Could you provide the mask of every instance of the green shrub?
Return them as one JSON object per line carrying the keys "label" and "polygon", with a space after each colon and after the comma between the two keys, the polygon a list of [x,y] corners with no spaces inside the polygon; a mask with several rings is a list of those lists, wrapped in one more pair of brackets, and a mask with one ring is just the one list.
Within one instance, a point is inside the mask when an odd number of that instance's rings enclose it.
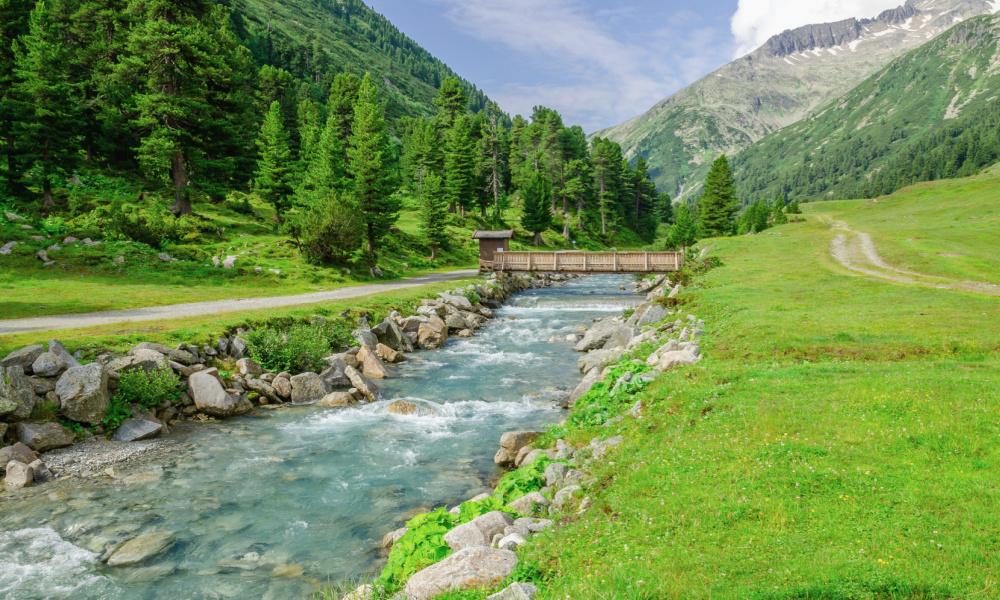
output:
{"label": "green shrub", "polygon": [[288,371],[293,373],[321,370],[323,363],[323,359],[331,353],[332,346],[328,333],[328,326],[299,324],[283,329],[268,326],[255,329],[245,336],[250,356],[267,370],[274,372]]}
{"label": "green shrub", "polygon": [[463,291],[463,295],[471,304],[476,305],[481,303],[481,298],[477,291],[473,289],[466,289]]}
{"label": "green shrub", "polygon": [[364,224],[360,213],[352,202],[342,197],[331,195],[330,197],[314,200],[313,205],[290,217],[288,225],[291,236],[298,238],[302,252],[312,264],[342,264],[350,260],[360,247],[363,238]]}
{"label": "green shrub", "polygon": [[450,514],[444,507],[434,511],[415,516],[405,524],[408,530],[393,546],[379,581],[388,591],[393,592],[401,588],[409,577],[418,571],[447,557],[451,551],[450,547],[445,543],[443,537],[451,529],[459,524],[457,516]]}
{"label": "green shrub", "polygon": [[112,398],[108,406],[104,417],[100,423],[105,429],[105,433],[110,433],[118,429],[123,422],[131,417],[131,408],[121,395],[116,394]]}
{"label": "green shrub", "polygon": [[176,403],[181,399],[181,379],[168,367],[164,367],[150,371],[138,369],[127,371],[121,374],[115,396],[120,397],[127,404],[137,404],[145,408],[152,408],[160,405],[165,402]]}
{"label": "green shrub", "polygon": [[67,222],[63,217],[53,215],[46,218],[40,223],[40,229],[47,234],[53,236],[60,237],[66,234],[69,230]]}
{"label": "green shrub", "polygon": [[72,228],[85,235],[132,240],[160,249],[168,242],[179,241],[196,233],[197,229],[190,217],[175,218],[165,207],[155,203],[140,205],[125,203],[113,203],[99,206],[93,210],[74,219],[71,223]]}
{"label": "green shrub", "polygon": [[[647,384],[638,376],[650,370],[650,367],[643,363],[627,361],[615,365],[604,379],[593,386],[585,395],[578,399],[567,422],[571,428],[584,428],[600,426],[612,418],[621,414],[635,401],[634,395],[643,389]],[[615,390],[614,385],[627,373],[632,373],[632,379]]]}
{"label": "green shrub", "polygon": [[553,461],[546,456],[542,456],[528,465],[523,466],[513,471],[506,473],[498,482],[493,495],[501,505],[507,505],[512,502],[531,492],[537,491],[545,486],[544,470]]}
{"label": "green shrub", "polygon": [[224,203],[225,207],[234,212],[252,217],[256,217],[256,213],[251,202],[252,194],[236,190],[229,192],[226,196]]}

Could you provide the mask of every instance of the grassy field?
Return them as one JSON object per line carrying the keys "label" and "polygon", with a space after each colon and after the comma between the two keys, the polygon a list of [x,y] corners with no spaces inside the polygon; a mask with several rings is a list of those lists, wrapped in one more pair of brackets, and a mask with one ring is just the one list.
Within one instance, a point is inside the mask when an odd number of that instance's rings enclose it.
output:
{"label": "grassy field", "polygon": [[[920,245],[900,242],[888,256],[910,266],[957,274],[952,263],[935,249],[962,246],[968,256],[986,257],[978,271],[984,277],[1000,268],[992,241],[975,221],[983,211],[995,210],[995,198],[976,180],[940,184],[949,216],[966,215],[969,237],[942,232],[940,213],[926,208],[933,198],[924,185],[876,203],[858,202],[811,206],[807,221],[779,227],[759,236],[706,241],[723,263],[686,290],[686,309],[706,320],[705,359],[696,366],[666,374],[642,393],[645,417],[594,431],[576,432],[577,440],[623,433],[626,442],[596,473],[591,509],[529,543],[522,558],[538,566],[544,583],[540,598],[914,599],[1000,598],[1000,299],[870,280],[844,270],[827,255],[833,231],[820,217],[836,216],[890,244],[892,218],[910,214],[902,235],[921,239]],[[923,209],[907,212],[908,201]]]}

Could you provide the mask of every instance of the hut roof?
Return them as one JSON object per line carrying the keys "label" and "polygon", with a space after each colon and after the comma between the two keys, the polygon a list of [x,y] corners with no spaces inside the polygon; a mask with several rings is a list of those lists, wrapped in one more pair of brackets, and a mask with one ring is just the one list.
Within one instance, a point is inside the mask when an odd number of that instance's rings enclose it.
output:
{"label": "hut roof", "polygon": [[509,239],[513,237],[513,230],[502,230],[500,231],[475,231],[473,235],[473,239]]}

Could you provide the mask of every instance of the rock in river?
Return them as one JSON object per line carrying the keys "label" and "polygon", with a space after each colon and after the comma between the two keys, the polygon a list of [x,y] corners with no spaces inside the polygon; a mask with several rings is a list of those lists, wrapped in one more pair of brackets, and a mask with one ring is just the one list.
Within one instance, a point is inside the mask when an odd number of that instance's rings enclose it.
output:
{"label": "rock in river", "polygon": [[294,403],[305,403],[314,402],[320,400],[330,391],[327,386],[322,377],[318,374],[310,372],[306,372],[291,377],[291,401]]}
{"label": "rock in river", "polygon": [[502,434],[499,445],[500,447],[494,458],[495,464],[503,466],[513,464],[518,452],[524,447],[530,444],[541,435],[540,432],[530,431],[510,431]]}
{"label": "rock in river", "polygon": [[117,547],[107,560],[108,566],[126,566],[138,564],[166,550],[173,542],[173,535],[167,532],[150,532],[129,540]]}
{"label": "rock in river", "polygon": [[55,391],[60,401],[62,414],[74,421],[95,425],[101,422],[105,415],[110,398],[108,391],[108,373],[104,366],[98,363],[92,363],[86,365],[69,368],[58,380]]}
{"label": "rock in river", "polygon": [[75,440],[74,434],[58,423],[18,423],[17,428],[18,439],[33,450],[40,452],[44,452],[48,450],[70,446]]}
{"label": "rock in river", "polygon": [[476,546],[458,551],[441,561],[414,574],[406,584],[404,592],[409,600],[428,600],[442,594],[453,591],[489,588],[495,586],[508,577],[517,565],[517,555],[510,551],[491,548],[487,546]]}
{"label": "rock in river", "polygon": [[30,380],[25,374],[23,369],[19,364],[7,367],[0,367],[0,416],[9,421],[15,421],[25,419],[29,417],[35,405],[35,393]]}
{"label": "rock in river", "polygon": [[252,410],[252,405],[238,396],[228,393],[220,380],[217,369],[213,368],[192,374],[188,380],[188,391],[199,411],[212,416],[223,417],[246,413]]}
{"label": "rock in river", "polygon": [[136,418],[124,421],[115,433],[113,439],[117,441],[132,442],[152,438],[158,436],[163,429],[163,425],[159,422],[143,418]]}
{"label": "rock in river", "polygon": [[465,524],[460,525],[449,531],[444,536],[444,540],[454,551],[476,546],[488,546],[496,534],[502,534],[505,528],[513,523],[513,519],[506,514],[498,511],[494,511],[482,515]]}

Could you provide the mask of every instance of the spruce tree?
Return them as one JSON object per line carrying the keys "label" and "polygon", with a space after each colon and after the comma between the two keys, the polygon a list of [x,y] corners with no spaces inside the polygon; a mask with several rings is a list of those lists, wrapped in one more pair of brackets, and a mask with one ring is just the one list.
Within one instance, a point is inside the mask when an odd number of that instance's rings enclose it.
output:
{"label": "spruce tree", "polygon": [[594,179],[594,190],[601,226],[601,236],[607,236],[618,212],[618,201],[621,189],[621,167],[622,163],[621,150],[619,145],[609,140],[601,138],[595,138],[592,143],[591,156],[592,171]]}
{"label": "spruce tree", "polygon": [[652,241],[656,235],[657,217],[655,213],[657,197],[655,185],[649,175],[646,159],[641,156],[636,159],[635,169],[631,173],[631,185],[629,190],[632,197],[631,205],[629,208],[632,215],[632,227],[635,232],[646,241]]}
{"label": "spruce tree", "polygon": [[473,135],[473,118],[468,115],[460,115],[455,119],[454,123],[445,136],[444,168],[445,174],[445,185],[450,211],[461,210],[463,217],[465,212],[471,205],[476,192],[475,185],[476,150],[475,139]]}
{"label": "spruce tree", "polygon": [[350,73],[343,72],[337,74],[331,84],[327,105],[328,114],[335,117],[341,139],[346,140],[351,137],[355,104],[357,103],[361,81],[357,76]]}
{"label": "spruce tree", "polygon": [[345,190],[346,184],[345,141],[341,138],[340,122],[337,115],[330,113],[313,150],[297,192],[306,201],[308,196],[315,194],[326,196],[332,191]]}
{"label": "spruce tree", "polygon": [[[590,197],[590,184],[592,180],[592,176],[589,163],[584,159],[575,159],[568,162],[566,166],[566,181],[564,186],[563,193],[567,201],[572,204],[576,213],[576,225],[578,230],[582,230],[585,219],[585,213]],[[570,238],[569,231],[569,216],[565,217],[564,237],[568,242]]]}
{"label": "spruce tree", "polygon": [[423,178],[419,189],[420,205],[420,227],[423,234],[431,248],[431,261],[436,258],[437,250],[446,247],[448,242],[447,231],[448,209],[448,201],[441,176],[431,170]]}
{"label": "spruce tree", "polygon": [[433,120],[426,118],[418,118],[409,122],[403,141],[402,165],[405,183],[412,190],[419,190],[423,180],[428,174],[433,173],[442,174],[444,155],[438,130]]}
{"label": "spruce tree", "polygon": [[350,173],[353,180],[352,190],[357,204],[365,222],[366,252],[369,268],[373,276],[382,275],[377,266],[377,255],[378,245],[398,219],[399,203],[393,196],[391,181],[391,155],[383,108],[379,100],[378,93],[370,74],[366,74],[359,87],[358,98],[354,111],[351,136],[348,151]]}
{"label": "spruce tree", "polygon": [[[506,130],[499,123],[499,108],[491,105],[488,109],[488,115],[483,123],[479,146],[479,164],[480,182],[492,207],[492,220],[495,225],[499,225],[502,220],[502,198],[506,189],[509,146]],[[486,209],[485,204],[482,208],[482,215],[486,217]]]}
{"label": "spruce tree", "polygon": [[319,109],[313,101],[307,98],[300,101],[297,108],[297,121],[299,144],[298,153],[299,173],[300,177],[310,163],[317,148],[323,129],[320,123]]}
{"label": "spruce tree", "polygon": [[4,191],[11,196],[21,195],[22,189],[20,178],[22,170],[18,159],[19,141],[16,130],[16,124],[23,119],[28,108],[25,103],[18,100],[15,85],[17,78],[15,70],[14,48],[16,39],[28,32],[28,20],[32,5],[22,0],[0,0],[0,142],[4,157]]}
{"label": "spruce tree", "polygon": [[291,154],[289,147],[288,135],[284,127],[280,101],[273,101],[264,118],[257,141],[258,153],[257,169],[253,184],[254,191],[275,208],[275,220],[280,223],[289,203],[289,199],[292,191],[290,166]]}
{"label": "spruce tree", "polygon": [[45,208],[51,208],[54,203],[52,180],[56,175],[72,169],[79,155],[80,137],[77,131],[77,111],[79,104],[79,86],[71,82],[69,69],[72,50],[70,40],[66,39],[72,9],[65,0],[40,0],[30,15],[28,32],[15,45],[17,84],[17,93],[29,109],[19,129],[19,135],[31,140],[26,164],[36,164]]}
{"label": "spruce tree", "polygon": [[681,202],[674,212],[674,222],[669,231],[667,238],[667,248],[675,250],[683,250],[695,244],[699,238],[698,231],[698,224],[696,220],[695,215],[687,203]]}
{"label": "spruce tree", "polygon": [[674,217],[673,212],[673,202],[669,194],[663,192],[658,195],[656,209],[659,222],[665,224],[672,224]]}
{"label": "spruce tree", "polygon": [[459,116],[465,114],[468,110],[468,99],[461,82],[457,77],[448,77],[442,82],[436,99],[434,103],[440,110],[439,116],[442,128],[446,129],[452,127]]}
{"label": "spruce tree", "polygon": [[734,218],[739,209],[739,202],[736,196],[735,185],[728,160],[725,155],[721,155],[713,164],[706,178],[704,190],[700,203],[700,221],[703,234],[707,237],[724,236],[732,233],[734,226]]}
{"label": "spruce tree", "polygon": [[551,200],[551,190],[547,181],[542,173],[535,172],[528,184],[521,190],[524,205],[521,223],[524,228],[534,234],[534,244],[538,246],[543,244],[542,232],[548,229],[552,223]]}

